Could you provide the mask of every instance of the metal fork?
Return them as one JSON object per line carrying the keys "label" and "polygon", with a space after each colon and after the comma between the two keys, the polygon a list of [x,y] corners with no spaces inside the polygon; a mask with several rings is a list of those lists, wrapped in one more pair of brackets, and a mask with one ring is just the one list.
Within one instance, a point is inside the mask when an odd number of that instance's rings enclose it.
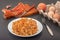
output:
{"label": "metal fork", "polygon": [[42,18],[42,22],[45,24],[47,29],[51,36],[53,36],[54,35],[52,31],[48,25],[46,23],[46,19],[44,18]]}

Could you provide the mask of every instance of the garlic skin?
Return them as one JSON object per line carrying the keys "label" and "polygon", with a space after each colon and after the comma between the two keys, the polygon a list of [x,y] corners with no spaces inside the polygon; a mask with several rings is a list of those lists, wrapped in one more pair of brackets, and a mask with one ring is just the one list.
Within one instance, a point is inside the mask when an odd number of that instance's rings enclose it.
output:
{"label": "garlic skin", "polygon": [[54,14],[54,12],[53,11],[49,11],[48,13],[48,17],[52,18]]}
{"label": "garlic skin", "polygon": [[7,5],[6,8],[7,9],[11,8],[11,5]]}

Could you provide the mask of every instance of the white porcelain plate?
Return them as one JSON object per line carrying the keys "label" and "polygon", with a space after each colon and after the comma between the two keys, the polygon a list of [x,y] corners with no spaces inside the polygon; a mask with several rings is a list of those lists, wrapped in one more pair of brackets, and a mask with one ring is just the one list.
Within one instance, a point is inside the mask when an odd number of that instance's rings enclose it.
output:
{"label": "white porcelain plate", "polygon": [[[13,34],[14,35],[21,37],[31,37],[36,35],[40,33],[41,33],[41,32],[43,28],[42,24],[38,21],[36,21],[38,20],[31,18],[37,22],[37,26],[38,30],[35,34],[27,36],[24,36],[18,35],[12,32],[12,23],[16,21],[21,19],[22,18],[18,18],[13,20],[8,24],[8,28],[9,32]],[[28,19],[30,19],[29,17]]]}

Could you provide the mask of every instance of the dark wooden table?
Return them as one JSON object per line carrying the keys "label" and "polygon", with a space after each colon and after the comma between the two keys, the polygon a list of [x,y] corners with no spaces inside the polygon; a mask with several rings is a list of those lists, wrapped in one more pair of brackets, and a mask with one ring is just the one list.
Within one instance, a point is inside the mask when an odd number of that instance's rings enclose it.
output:
{"label": "dark wooden table", "polygon": [[[31,4],[29,5],[35,4],[36,8],[39,2],[43,2],[47,4],[52,3],[56,3],[57,0],[0,0],[0,40],[60,40],[60,28],[57,24],[53,23],[50,19],[49,21],[46,17],[46,22],[50,27],[52,30],[54,34],[54,35],[55,36],[51,37],[47,30],[45,26],[43,24],[43,31],[38,35],[33,37],[27,38],[25,38],[17,37],[13,35],[8,31],[7,26],[10,21],[14,19],[15,19],[17,18],[13,18],[6,20],[3,18],[3,14],[1,10],[3,8],[7,5],[11,4],[12,6],[13,7],[17,5],[17,3],[21,2]],[[36,15],[30,16],[28,17],[34,18],[41,22],[42,24],[41,20],[43,17],[43,16],[38,14]]]}

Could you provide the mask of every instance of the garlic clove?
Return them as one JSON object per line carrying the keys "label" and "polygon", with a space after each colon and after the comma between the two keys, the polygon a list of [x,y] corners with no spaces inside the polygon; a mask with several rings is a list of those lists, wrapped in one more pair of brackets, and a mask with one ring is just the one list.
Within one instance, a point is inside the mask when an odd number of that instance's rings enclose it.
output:
{"label": "garlic clove", "polygon": [[54,14],[54,12],[53,11],[49,11],[48,13],[48,17],[52,18]]}

